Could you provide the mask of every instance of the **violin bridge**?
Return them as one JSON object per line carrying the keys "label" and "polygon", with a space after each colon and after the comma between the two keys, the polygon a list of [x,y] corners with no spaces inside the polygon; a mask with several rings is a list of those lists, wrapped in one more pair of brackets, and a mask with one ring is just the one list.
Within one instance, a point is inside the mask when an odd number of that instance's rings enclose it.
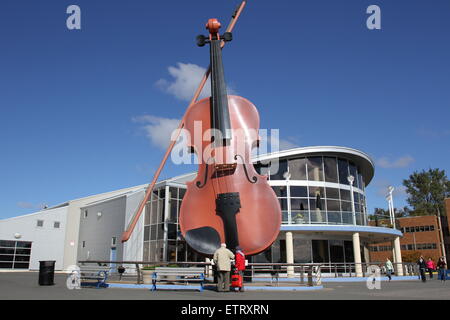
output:
{"label": "violin bridge", "polygon": [[233,175],[236,169],[237,165],[237,163],[232,163],[234,164],[215,164],[214,167],[215,170],[212,176],[212,178],[217,178],[225,176]]}

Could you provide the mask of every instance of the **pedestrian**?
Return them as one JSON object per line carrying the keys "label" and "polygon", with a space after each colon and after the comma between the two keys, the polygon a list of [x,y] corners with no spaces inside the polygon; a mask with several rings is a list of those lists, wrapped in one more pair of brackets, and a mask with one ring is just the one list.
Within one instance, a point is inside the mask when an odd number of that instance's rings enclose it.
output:
{"label": "pedestrian", "polygon": [[433,272],[435,271],[436,267],[435,263],[434,262],[430,256],[426,264],[430,279],[433,279]]}
{"label": "pedestrian", "polygon": [[438,279],[440,279],[442,283],[444,283],[446,279],[446,264],[445,259],[444,257],[440,257],[437,264],[438,272]]}
{"label": "pedestrian", "polygon": [[419,268],[420,276],[422,282],[426,282],[426,277],[425,273],[426,269],[427,268],[425,258],[424,260],[423,256],[420,256],[420,257],[417,263]]}
{"label": "pedestrian", "polygon": [[230,278],[231,264],[231,260],[234,259],[234,254],[230,250],[226,248],[226,244],[222,243],[220,248],[215,251],[213,258],[214,262],[217,266],[218,276],[217,291],[222,292],[230,291]]}
{"label": "pedestrian", "polygon": [[[236,247],[235,263],[235,267],[237,270],[241,279],[243,279],[244,272],[245,268],[245,255],[240,247],[238,247],[240,246]],[[242,280],[242,286],[239,289],[240,292],[244,291],[243,282]]]}
{"label": "pedestrian", "polygon": [[386,270],[386,274],[389,280],[390,282],[391,280],[392,276],[391,276],[394,271],[394,268],[392,263],[389,258],[386,258],[385,266]]}

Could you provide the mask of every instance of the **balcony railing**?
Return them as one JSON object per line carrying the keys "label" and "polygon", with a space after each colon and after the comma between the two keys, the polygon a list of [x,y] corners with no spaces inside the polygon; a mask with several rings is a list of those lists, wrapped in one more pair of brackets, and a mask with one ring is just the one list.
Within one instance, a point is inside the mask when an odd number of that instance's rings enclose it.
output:
{"label": "balcony railing", "polygon": [[318,210],[314,211],[304,210],[292,210],[289,215],[289,211],[282,211],[282,224],[316,224],[339,225],[368,225],[367,220],[368,222],[367,215],[357,212],[355,214],[355,219],[353,219],[353,213],[348,211],[332,211]]}

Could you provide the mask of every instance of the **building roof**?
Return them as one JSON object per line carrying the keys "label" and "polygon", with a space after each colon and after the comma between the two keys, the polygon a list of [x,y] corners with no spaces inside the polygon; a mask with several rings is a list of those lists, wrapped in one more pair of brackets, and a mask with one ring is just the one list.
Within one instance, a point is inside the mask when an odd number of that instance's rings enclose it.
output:
{"label": "building roof", "polygon": [[363,152],[352,148],[337,146],[311,146],[279,151],[271,153],[260,155],[252,159],[254,162],[259,161],[266,161],[277,158],[280,159],[298,156],[312,156],[316,155],[331,156],[343,157],[355,163],[360,169],[365,181],[366,186],[370,183],[374,175],[375,169],[375,165],[370,156]]}

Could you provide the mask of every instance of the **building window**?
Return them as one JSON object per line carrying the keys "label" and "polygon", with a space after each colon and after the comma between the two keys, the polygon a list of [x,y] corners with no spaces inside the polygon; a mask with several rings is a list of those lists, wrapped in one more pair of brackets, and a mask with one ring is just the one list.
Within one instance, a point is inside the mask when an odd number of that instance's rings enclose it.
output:
{"label": "building window", "polygon": [[112,246],[116,246],[116,237],[112,237],[111,244]]}
{"label": "building window", "polygon": [[86,246],[86,241],[82,241],[82,247],[85,248]]}
{"label": "building window", "polygon": [[55,228],[59,229],[60,227],[60,222],[56,221],[54,223],[54,228]]}
{"label": "building window", "polygon": [[37,222],[36,226],[39,227],[43,227],[44,223],[44,221],[42,220],[37,220]]}
{"label": "building window", "polygon": [[84,210],[84,218],[87,218],[88,216],[88,210]]}

